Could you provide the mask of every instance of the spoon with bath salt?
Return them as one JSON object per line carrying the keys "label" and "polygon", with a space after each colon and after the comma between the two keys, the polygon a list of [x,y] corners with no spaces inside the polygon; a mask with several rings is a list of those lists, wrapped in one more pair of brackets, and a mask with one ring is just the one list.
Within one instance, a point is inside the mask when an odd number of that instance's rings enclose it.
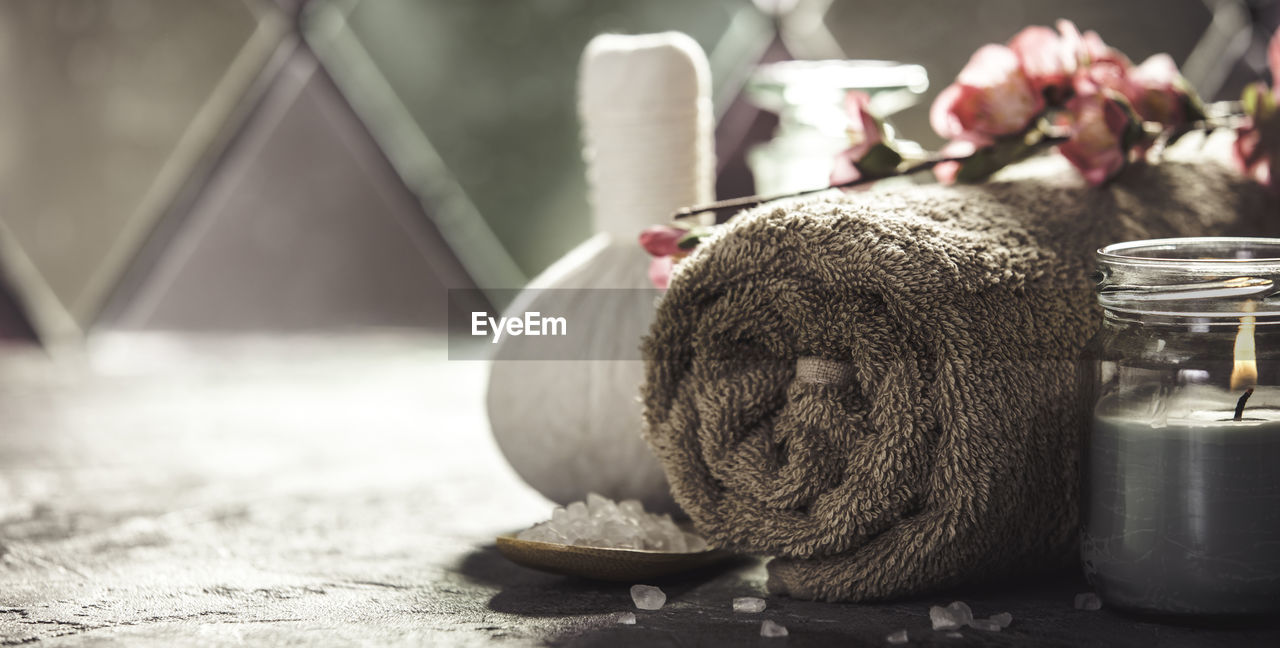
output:
{"label": "spoon with bath salt", "polygon": [[683,572],[714,563],[729,556],[727,552],[709,548],[703,538],[675,523],[668,515],[659,516],[646,512],[637,500],[628,500],[618,503],[593,493],[583,502],[576,502],[553,511],[552,518],[516,534],[497,536],[497,549],[509,560],[526,567],[552,573],[599,580],[631,581]]}

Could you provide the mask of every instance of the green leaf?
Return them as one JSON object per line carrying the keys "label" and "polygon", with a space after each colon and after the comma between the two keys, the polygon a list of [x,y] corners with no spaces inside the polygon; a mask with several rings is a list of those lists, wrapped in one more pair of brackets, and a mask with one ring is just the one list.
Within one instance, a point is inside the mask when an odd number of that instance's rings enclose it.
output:
{"label": "green leaf", "polygon": [[998,139],[993,145],[979,149],[971,156],[961,161],[956,177],[957,182],[970,183],[981,182],[1002,168],[1031,156],[1040,148],[1041,139],[1028,143],[1025,136],[1020,135]]}
{"label": "green leaf", "polygon": [[1257,115],[1258,119],[1264,121],[1269,120],[1277,113],[1279,107],[1275,95],[1264,88],[1260,93],[1258,104],[1258,110]]}
{"label": "green leaf", "polygon": [[1270,94],[1263,82],[1256,82],[1248,85],[1244,88],[1241,99],[1243,111],[1246,115],[1253,117],[1257,116],[1261,105]]}
{"label": "green leaf", "polygon": [[1179,75],[1174,83],[1174,87],[1183,93],[1181,102],[1186,121],[1190,122],[1199,121],[1205,119],[1206,115],[1203,102],[1194,88],[1185,78]]}
{"label": "green leaf", "polygon": [[1126,99],[1121,98],[1115,102],[1120,105],[1126,114],[1127,124],[1121,138],[1121,147],[1123,151],[1129,151],[1140,141],[1147,135],[1143,127],[1143,121]]}
{"label": "green leaf", "polygon": [[678,240],[676,244],[679,249],[686,250],[690,250],[696,247],[699,243],[701,238],[708,236],[712,230],[706,227],[696,226],[692,228]]}
{"label": "green leaf", "polygon": [[902,156],[893,148],[885,143],[881,142],[872,147],[855,165],[858,170],[867,177],[882,177],[893,175],[903,160]]}

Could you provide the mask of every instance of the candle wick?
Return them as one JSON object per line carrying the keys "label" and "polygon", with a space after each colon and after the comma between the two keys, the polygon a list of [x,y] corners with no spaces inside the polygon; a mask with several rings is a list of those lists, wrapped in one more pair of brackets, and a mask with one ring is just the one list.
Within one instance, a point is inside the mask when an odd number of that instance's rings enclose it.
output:
{"label": "candle wick", "polygon": [[1254,391],[1254,388],[1248,388],[1239,399],[1235,408],[1233,421],[1242,421],[1243,411],[1247,401]]}

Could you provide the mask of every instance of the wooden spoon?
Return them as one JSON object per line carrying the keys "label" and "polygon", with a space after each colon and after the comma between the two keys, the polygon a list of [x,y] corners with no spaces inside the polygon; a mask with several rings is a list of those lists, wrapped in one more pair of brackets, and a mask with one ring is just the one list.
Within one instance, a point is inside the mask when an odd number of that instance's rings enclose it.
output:
{"label": "wooden spoon", "polygon": [[497,537],[496,544],[500,553],[517,564],[542,571],[597,580],[620,581],[638,581],[686,571],[711,564],[730,556],[728,552],[712,549],[696,552],[671,552],[647,550],[580,546],[524,540],[508,534]]}

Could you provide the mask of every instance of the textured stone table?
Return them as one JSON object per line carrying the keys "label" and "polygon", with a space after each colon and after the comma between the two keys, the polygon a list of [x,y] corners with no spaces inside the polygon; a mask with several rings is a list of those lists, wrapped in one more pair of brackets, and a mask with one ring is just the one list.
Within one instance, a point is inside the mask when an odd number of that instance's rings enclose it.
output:
{"label": "textured stone table", "polygon": [[[322,645],[811,646],[880,646],[889,632],[907,628],[916,645],[1207,646],[1280,645],[1280,628],[1263,624],[1208,628],[1160,624],[1115,614],[1072,610],[1072,596],[1085,588],[1074,573],[1020,585],[962,591],[885,606],[831,605],[772,598],[763,615],[734,615],[730,598],[763,593],[764,567],[751,559],[660,583],[671,599],[661,612],[637,612],[637,625],[616,625],[614,614],[633,609],[625,586],[563,579],[506,563],[492,546],[493,535],[529,524],[547,512],[549,504],[517,481],[488,436],[482,406],[484,365],[446,361],[439,341],[391,336],[233,340],[116,336],[98,341],[89,352],[51,360],[30,347],[0,347],[0,645]],[[1015,624],[999,634],[966,629],[959,640],[928,630],[927,606],[958,598],[968,601],[980,616],[1009,610]],[[788,639],[761,639],[757,630],[765,617],[789,627]]]}

